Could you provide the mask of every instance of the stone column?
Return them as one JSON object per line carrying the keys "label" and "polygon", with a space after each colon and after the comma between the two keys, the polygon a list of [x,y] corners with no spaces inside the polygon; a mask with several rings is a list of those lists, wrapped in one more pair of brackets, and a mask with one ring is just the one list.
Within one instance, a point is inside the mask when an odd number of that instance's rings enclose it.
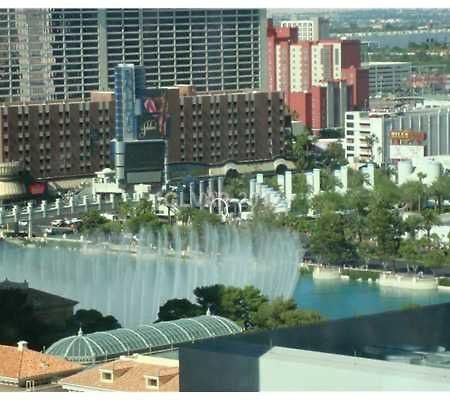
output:
{"label": "stone column", "polygon": [[262,184],[260,182],[256,181],[255,188],[255,199],[260,198],[262,193]]}
{"label": "stone column", "polygon": [[69,201],[69,205],[71,213],[72,214],[74,214],[74,200],[73,196],[70,196]]}
{"label": "stone column", "polygon": [[84,207],[85,212],[89,211],[88,210],[88,197],[87,195],[83,195],[83,202],[82,204]]}
{"label": "stone column", "polygon": [[179,206],[182,207],[184,206],[184,190],[182,189],[179,193]]}
{"label": "stone column", "polygon": [[57,216],[60,216],[61,214],[61,200],[62,199],[58,198],[55,200],[55,204],[56,212]]}
{"label": "stone column", "polygon": [[200,180],[199,183],[199,197],[200,207],[203,207],[204,202],[204,198],[205,182],[204,180]]}
{"label": "stone column", "polygon": [[251,178],[250,180],[249,187],[249,199],[252,203],[254,201],[256,194],[256,180],[255,178]]}
{"label": "stone column", "polygon": [[100,194],[98,194],[97,197],[96,201],[98,205],[98,208],[101,212],[102,208],[102,199]]}
{"label": "stone column", "polygon": [[28,202],[27,206],[28,222],[28,238],[31,239],[32,237],[32,219],[33,207],[31,202]]}
{"label": "stone column", "polygon": [[280,174],[277,174],[277,182],[278,188],[281,193],[285,193],[285,182],[284,175]]}
{"label": "stone column", "polygon": [[313,193],[314,195],[318,195],[320,192],[320,169],[318,168],[314,168],[313,171]]}
{"label": "stone column", "polygon": [[286,170],[284,176],[284,190],[285,196],[288,202],[289,205],[292,197],[292,171]]}
{"label": "stone column", "polygon": [[18,223],[19,219],[20,210],[18,205],[14,205],[12,211],[14,219],[14,222]]}
{"label": "stone column", "polygon": [[[223,176],[219,176],[218,179],[218,197],[221,198],[222,198],[223,192],[223,188],[224,178]],[[218,210],[219,208],[219,213],[223,212],[222,211],[223,205],[221,201],[219,201]]]}
{"label": "stone column", "polygon": [[115,210],[115,204],[116,206],[115,198],[115,194],[113,193],[110,194],[110,199],[111,209],[114,210]]}
{"label": "stone column", "polygon": [[190,182],[189,185],[189,203],[192,208],[195,206],[195,184],[194,182]]}
{"label": "stone column", "polygon": [[46,200],[42,200],[41,203],[41,213],[43,218],[46,218],[47,216],[47,202]]}
{"label": "stone column", "polygon": [[214,178],[212,177],[211,176],[208,180],[208,196],[212,199],[214,191]]}

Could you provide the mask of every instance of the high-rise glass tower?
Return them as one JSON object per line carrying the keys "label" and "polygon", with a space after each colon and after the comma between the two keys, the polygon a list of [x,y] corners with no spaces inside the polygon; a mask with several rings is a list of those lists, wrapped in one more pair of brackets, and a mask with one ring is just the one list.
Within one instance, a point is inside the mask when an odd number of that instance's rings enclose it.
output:
{"label": "high-rise glass tower", "polygon": [[[47,99],[86,98],[91,90],[108,90],[114,87],[114,68],[122,63],[144,66],[146,71],[145,81],[147,86],[154,87],[178,84],[194,84],[198,91],[236,89],[265,88],[266,11],[257,9],[38,9],[32,11],[21,9],[0,9],[0,101],[27,101]],[[41,66],[39,72],[43,78],[20,80],[29,76],[29,66],[34,63]],[[35,76],[39,67],[33,67]],[[33,50],[28,51],[21,43]],[[37,45],[30,46],[31,41]]]}
{"label": "high-rise glass tower", "polygon": [[140,114],[139,91],[145,87],[144,78],[145,80],[145,69],[131,64],[119,64],[115,69],[115,81],[114,85],[115,103],[115,135],[116,139],[125,141],[137,139],[138,123],[138,117]]}

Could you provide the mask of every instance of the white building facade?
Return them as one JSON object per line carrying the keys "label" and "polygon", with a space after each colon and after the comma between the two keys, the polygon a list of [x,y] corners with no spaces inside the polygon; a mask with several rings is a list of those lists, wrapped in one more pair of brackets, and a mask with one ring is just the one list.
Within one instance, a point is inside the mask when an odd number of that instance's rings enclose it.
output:
{"label": "white building facade", "polygon": [[280,25],[283,27],[298,27],[298,39],[301,41],[315,41],[327,38],[329,37],[329,20],[319,17],[313,17],[307,20],[296,20],[282,21]]}
{"label": "white building facade", "polygon": [[[345,148],[346,156],[350,164],[356,165],[370,161],[375,162],[378,166],[404,159],[431,156],[442,156],[450,154],[450,108],[440,108],[438,109],[417,109],[410,111],[386,114],[363,112],[347,112],[345,116]],[[410,137],[424,137],[420,142],[412,143],[405,140],[400,140],[393,144],[393,140],[400,134]]]}

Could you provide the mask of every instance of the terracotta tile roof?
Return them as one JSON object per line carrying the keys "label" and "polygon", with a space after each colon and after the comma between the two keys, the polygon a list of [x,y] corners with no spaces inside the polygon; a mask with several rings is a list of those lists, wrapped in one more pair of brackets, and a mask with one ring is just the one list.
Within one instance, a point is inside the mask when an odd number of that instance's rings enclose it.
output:
{"label": "terracotta tile roof", "polygon": [[[96,367],[87,369],[76,374],[60,380],[58,384],[65,385],[70,385],[83,387],[85,389],[99,390],[122,391],[138,392],[143,391],[164,391],[175,392],[179,391],[179,368],[165,365],[150,364],[149,362],[140,362],[127,359],[119,359]],[[159,377],[159,389],[151,389],[146,387],[146,376],[155,377]],[[112,382],[106,382],[101,380],[101,371],[110,371],[114,374]]]}
{"label": "terracotta tile roof", "polygon": [[0,377],[4,377],[13,379],[22,380],[43,378],[47,376],[64,376],[71,372],[75,373],[83,369],[82,365],[65,360],[65,359],[49,355],[25,348],[19,351],[18,347],[0,345]]}

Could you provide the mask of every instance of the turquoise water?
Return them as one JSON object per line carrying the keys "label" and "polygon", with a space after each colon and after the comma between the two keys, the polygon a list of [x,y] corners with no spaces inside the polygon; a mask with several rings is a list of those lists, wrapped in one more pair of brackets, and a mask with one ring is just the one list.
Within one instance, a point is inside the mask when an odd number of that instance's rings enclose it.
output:
{"label": "turquoise water", "polygon": [[380,287],[376,284],[370,284],[363,282],[355,282],[338,280],[326,281],[321,281],[313,280],[311,276],[301,276],[299,282],[294,293],[294,298],[297,304],[300,308],[316,310],[329,319],[335,319],[365,315],[400,309],[410,304],[427,305],[450,302],[450,292],[445,292],[436,290],[416,291],[405,289],[390,288]]}

